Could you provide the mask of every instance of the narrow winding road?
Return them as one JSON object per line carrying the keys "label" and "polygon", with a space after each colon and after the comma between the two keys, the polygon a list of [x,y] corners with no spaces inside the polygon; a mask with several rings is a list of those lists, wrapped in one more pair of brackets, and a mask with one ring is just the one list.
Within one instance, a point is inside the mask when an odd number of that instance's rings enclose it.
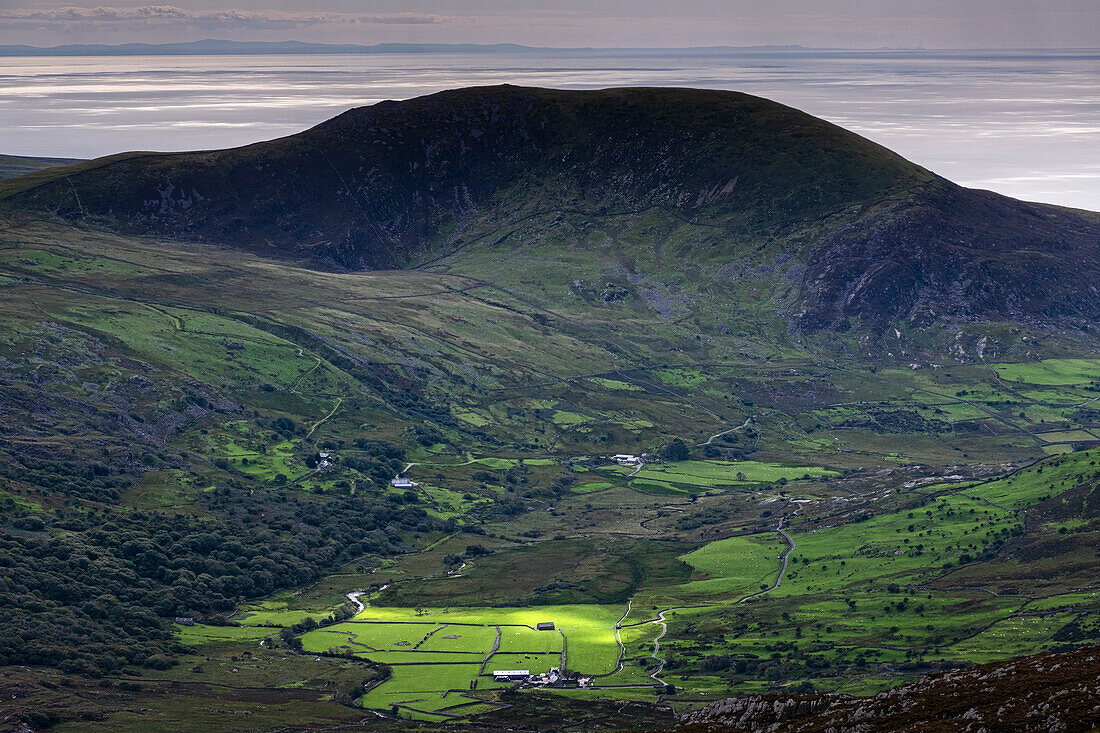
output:
{"label": "narrow winding road", "polygon": [[[736,603],[740,604],[773,591],[779,588],[787,570],[790,556],[796,548],[796,544],[792,537],[783,529],[788,515],[784,515],[780,519],[775,531],[783,537],[788,546],[784,553],[780,556],[781,564],[777,577],[771,587],[753,593],[740,598]],[[661,625],[661,631],[654,639],[654,649],[650,657],[657,661],[657,667],[648,676],[660,685],[666,685],[665,681],[660,676],[667,663],[667,659],[660,657],[660,641],[667,633],[668,622],[665,614],[689,608],[695,608],[699,606],[686,606],[666,609],[658,613],[658,619],[650,622]],[[801,512],[801,506],[790,515],[795,516]]]}
{"label": "narrow winding road", "polygon": [[732,428],[723,431],[710,436],[705,442],[697,444],[695,447],[703,447],[712,444],[713,441],[722,436],[745,428],[755,419],[751,415],[742,425]]}
{"label": "narrow winding road", "polygon": [[[756,592],[739,599],[736,603],[743,603],[760,596],[766,594],[779,588],[787,570],[790,556],[792,552],[796,549],[796,544],[793,539],[783,528],[786,518],[785,514],[780,520],[775,531],[784,538],[788,545],[786,551],[780,556],[781,566],[779,572],[775,581],[771,587]],[[791,514],[796,515],[801,511],[801,507]]]}

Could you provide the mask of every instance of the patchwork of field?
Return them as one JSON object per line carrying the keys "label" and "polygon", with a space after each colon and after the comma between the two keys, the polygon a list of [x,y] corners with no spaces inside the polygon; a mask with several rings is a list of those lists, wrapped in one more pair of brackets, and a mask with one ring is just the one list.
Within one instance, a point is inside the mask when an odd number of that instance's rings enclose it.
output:
{"label": "patchwork of field", "polygon": [[[628,606],[583,604],[524,607],[368,607],[353,618],[310,631],[300,636],[306,652],[346,655],[392,665],[393,677],[368,691],[360,704],[417,719],[441,722],[492,710],[498,702],[493,669],[526,669],[535,674],[561,665],[595,677],[595,691],[560,693],[630,699],[652,699],[655,641],[666,624],[659,656],[677,663],[656,675],[686,697],[771,690],[778,678],[791,688],[800,680],[813,680],[814,687],[862,694],[889,687],[909,671],[966,661],[985,661],[1034,650],[1063,648],[1060,638],[1094,638],[1100,604],[1095,592],[1057,592],[1039,597],[1007,590],[996,593],[973,588],[977,581],[950,578],[982,568],[981,562],[1024,534],[1023,511],[1054,500],[1060,492],[1100,480],[1096,451],[1062,455],[996,479],[924,484],[918,489],[878,492],[855,503],[846,520],[818,527],[816,517],[836,514],[832,506],[854,501],[843,497],[792,500],[758,493],[762,520],[775,525],[782,517],[794,547],[773,529],[710,541],[677,557],[691,574],[641,585]],[[300,623],[308,612],[273,601],[251,607],[240,627],[184,627],[179,634],[191,644],[214,645],[269,636],[273,626]],[[724,462],[714,467],[700,461],[665,466],[678,476],[727,475],[742,462]],[[1051,534],[1087,526],[1082,519],[1045,524]],[[785,554],[789,560],[780,586],[773,588]],[[538,552],[515,556],[538,566]],[[536,631],[535,625],[549,620],[555,631]]]}
{"label": "patchwork of field", "polygon": [[[174,669],[140,668],[144,677],[227,689],[304,690],[346,714],[353,703],[437,724],[495,710],[503,699],[492,669],[567,667],[596,676],[597,689],[559,693],[570,698],[672,699],[678,711],[725,694],[807,689],[870,693],[937,668],[1092,642],[1098,638],[1096,488],[1100,474],[1100,361],[1067,337],[1025,343],[1005,332],[993,364],[961,357],[944,363],[864,362],[861,344],[842,335],[791,338],[785,319],[762,323],[758,306],[795,296],[786,279],[752,267],[703,287],[696,271],[669,276],[685,232],[666,230],[641,258],[626,252],[652,236],[645,213],[602,224],[592,236],[613,270],[592,270],[591,251],[548,243],[546,259],[504,269],[491,249],[472,255],[464,272],[413,271],[325,274],[233,251],[66,229],[45,221],[11,222],[0,245],[0,341],[8,421],[30,427],[0,445],[12,469],[0,490],[17,537],[81,540],[103,553],[102,533],[135,532],[113,549],[151,588],[136,619],[173,609],[211,623],[175,626],[177,639],[198,652]],[[667,454],[678,438],[692,459],[650,464],[639,470],[598,463],[617,452]],[[225,519],[257,542],[205,552],[207,531]],[[171,543],[150,548],[133,520],[172,517]],[[276,574],[267,563],[294,534],[317,540]],[[660,294],[661,318],[644,297],[607,301],[601,291],[611,282]],[[906,333],[905,353],[937,353],[944,333]],[[118,615],[109,597],[78,605],[105,626]],[[207,608],[197,588],[231,587],[236,591]],[[398,471],[417,481],[412,491],[388,485]],[[534,229],[556,231],[555,214],[532,220]],[[354,590],[372,605],[352,619]],[[616,268],[629,259],[637,281],[624,282]],[[23,475],[46,470],[42,484],[25,486]],[[1034,352],[1063,357],[1011,364]]]}
{"label": "patchwork of field", "polygon": [[[593,691],[564,691],[556,694],[638,700],[652,699],[657,680],[672,684],[686,702],[711,696],[797,688],[802,680],[818,689],[867,695],[918,673],[961,662],[988,661],[1031,651],[1066,648],[1066,640],[1086,640],[1100,635],[1097,592],[1045,586],[1043,595],[1016,589],[1009,580],[974,578],[1002,548],[1025,537],[1024,512],[1057,503],[1060,495],[1100,481],[1097,450],[1055,456],[1018,471],[991,479],[920,484],[919,488],[874,491],[858,499],[845,495],[793,500],[774,494],[775,482],[746,498],[770,528],[710,541],[675,556],[690,573],[654,575],[656,546],[646,556],[647,578],[626,606],[585,604],[482,607],[369,606],[353,618],[301,634],[306,652],[345,655],[393,666],[393,677],[367,691],[359,704],[405,717],[436,722],[459,720],[498,708],[500,684],[491,678],[494,669],[524,669],[536,674],[561,665],[596,677]],[[246,608],[241,627],[182,627],[180,640],[207,647],[267,639],[276,627],[323,617],[327,611],[289,608],[286,601],[269,601]],[[656,465],[679,479],[724,480],[746,462],[691,462]],[[1085,530],[1088,520],[1052,518],[1040,527],[1049,535]],[[539,551],[561,544],[543,541],[513,555],[521,566],[540,566]],[[424,559],[470,540],[442,538]],[[483,459],[476,463],[496,470],[521,464],[510,459]],[[821,471],[795,478],[792,487],[814,485]],[[577,503],[604,495],[610,486],[576,496]],[[794,548],[773,528],[782,519]],[[497,562],[498,555],[472,560],[476,577],[479,564]],[[773,588],[785,555],[789,561],[779,587]],[[738,494],[717,494],[697,501],[730,500]],[[536,631],[536,623],[553,621],[555,631]],[[790,467],[766,465],[749,470],[792,471]],[[676,661],[661,672],[654,671],[660,659]]]}
{"label": "patchwork of field", "polygon": [[[408,717],[440,721],[484,711],[493,707],[466,707],[480,702],[477,691],[497,689],[506,683],[494,682],[493,670],[527,670],[532,674],[544,673],[552,667],[567,667],[583,674],[600,675],[613,671],[620,655],[614,629],[625,608],[606,606],[576,605],[527,608],[454,608],[442,609],[369,607],[350,620],[308,632],[301,637],[305,652],[351,655],[393,666],[393,676],[363,696],[362,705],[387,710],[395,707]],[[536,625],[547,621],[555,624],[554,630],[538,631]]]}
{"label": "patchwork of field", "polygon": [[[858,514],[853,521],[824,528],[813,528],[813,503],[806,503],[806,517],[788,515],[794,545],[781,586],[747,603],[734,603],[762,579],[768,585],[777,576],[779,548],[787,546],[774,534],[716,540],[682,558],[695,568],[690,583],[662,588],[658,598],[642,593],[627,623],[635,624],[623,637],[627,657],[641,659],[652,652],[657,608],[672,607],[663,615],[669,629],[661,644],[662,656],[677,659],[676,671],[662,675],[664,680],[696,695],[720,687],[724,693],[760,691],[760,680],[813,679],[815,687],[863,694],[895,684],[896,674],[867,674],[874,670],[925,670],[949,663],[989,661],[1032,651],[1065,648],[1066,640],[1086,641],[1100,636],[1100,603],[1095,592],[1058,592],[1040,597],[1010,584],[998,592],[972,586],[986,582],[952,575],[982,569],[981,562],[1024,533],[1023,510],[1056,500],[1061,491],[1095,484],[1100,477],[1096,451],[1055,457],[1010,475],[985,482],[932,485],[894,499],[905,507],[875,515]],[[678,671],[684,665],[696,670],[686,675]]]}

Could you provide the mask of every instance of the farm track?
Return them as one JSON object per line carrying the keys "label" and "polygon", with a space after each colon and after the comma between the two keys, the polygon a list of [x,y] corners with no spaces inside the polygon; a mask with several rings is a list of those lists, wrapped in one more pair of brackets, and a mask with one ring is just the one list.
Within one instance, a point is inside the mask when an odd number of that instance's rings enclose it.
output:
{"label": "farm track", "polygon": [[[775,581],[771,587],[746,596],[737,601],[738,604],[746,602],[753,598],[761,596],[773,591],[779,588],[787,570],[790,555],[796,548],[796,544],[793,539],[783,528],[787,515],[782,515],[775,531],[783,537],[788,545],[787,549],[781,556],[781,566],[779,572]],[[801,507],[791,514],[794,516],[801,512]]]}
{"label": "farm track", "polygon": [[315,431],[319,426],[334,416],[344,401],[342,397],[337,399],[336,403],[330,412],[320,419],[320,420],[313,424],[305,437],[308,439]]}
{"label": "farm track", "polygon": [[[650,656],[658,663],[656,669],[648,675],[652,679],[658,684],[665,686],[666,682],[660,676],[667,663],[667,659],[660,657],[660,640],[666,636],[668,629],[666,614],[683,610],[714,607],[715,603],[698,605],[682,606],[665,609],[658,613],[657,619],[637,623],[629,626],[636,626],[649,623],[659,624],[662,630],[654,639],[654,649]],[[790,535],[783,528],[787,517],[786,513],[780,519],[774,531],[780,534],[785,540],[788,546],[785,552],[780,556],[781,564],[776,579],[771,587],[749,594],[737,600],[736,604],[745,603],[752,599],[766,594],[779,588],[787,570],[790,555],[796,548],[796,543]],[[790,515],[798,515],[801,511],[801,506]],[[615,628],[617,638],[619,626]],[[620,669],[622,665],[622,655],[620,661]]]}
{"label": "farm track", "polygon": [[[305,372],[301,374],[289,391],[297,394],[302,382],[315,371],[322,366],[323,360],[317,356],[312,356],[315,360],[315,365]],[[301,347],[297,348],[297,353],[299,357],[304,357],[304,351]]]}

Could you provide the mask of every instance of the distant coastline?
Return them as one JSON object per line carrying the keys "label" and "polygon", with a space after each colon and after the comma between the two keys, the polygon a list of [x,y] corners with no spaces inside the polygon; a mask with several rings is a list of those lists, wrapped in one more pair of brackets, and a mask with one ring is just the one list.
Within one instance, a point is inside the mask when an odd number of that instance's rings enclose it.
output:
{"label": "distant coastline", "polygon": [[72,44],[49,47],[22,45],[0,45],[0,57],[74,56],[216,55],[437,54],[501,54],[604,55],[646,55],[723,56],[780,54],[879,55],[902,54],[1006,54],[1019,55],[1056,53],[1098,55],[1100,49],[972,49],[877,48],[873,49],[818,48],[795,45],[677,47],[667,48],[638,48],[624,47],[602,48],[562,48],[529,46],[507,43],[497,44],[383,43],[371,45],[310,43],[297,41],[265,42],[245,42],[207,39],[193,42],[157,44],[139,43],[116,44]]}

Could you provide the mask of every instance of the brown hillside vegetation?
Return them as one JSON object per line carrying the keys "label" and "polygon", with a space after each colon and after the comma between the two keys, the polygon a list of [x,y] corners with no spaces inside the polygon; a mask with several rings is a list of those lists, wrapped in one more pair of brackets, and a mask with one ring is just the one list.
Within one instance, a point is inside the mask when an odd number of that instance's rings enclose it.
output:
{"label": "brown hillside vegetation", "polygon": [[860,733],[874,731],[904,731],[930,733],[965,731],[1094,731],[1100,723],[1100,645],[1065,653],[1050,653],[931,675],[911,684],[867,698],[821,695],[772,695],[728,699],[713,703],[687,718],[677,730],[686,733],[730,731],[767,731],[771,733]]}

